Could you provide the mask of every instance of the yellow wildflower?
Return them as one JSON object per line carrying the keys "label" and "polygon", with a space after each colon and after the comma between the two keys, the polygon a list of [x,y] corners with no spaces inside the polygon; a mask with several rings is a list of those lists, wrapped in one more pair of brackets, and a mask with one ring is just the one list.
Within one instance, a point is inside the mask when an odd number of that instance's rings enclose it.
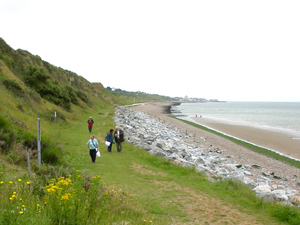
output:
{"label": "yellow wildflower", "polygon": [[69,200],[70,194],[67,193],[65,194],[61,197],[61,200]]}
{"label": "yellow wildflower", "polygon": [[22,215],[22,214],[25,212],[21,211],[18,213]]}
{"label": "yellow wildflower", "polygon": [[13,195],[16,195],[16,192],[13,192]]}
{"label": "yellow wildflower", "polygon": [[22,180],[20,179],[18,179],[18,182],[22,182]]}
{"label": "yellow wildflower", "polygon": [[65,180],[69,183],[72,183],[72,181],[68,178]]}
{"label": "yellow wildflower", "polygon": [[28,185],[31,183],[29,181],[25,183]]}
{"label": "yellow wildflower", "polygon": [[48,191],[48,193],[52,194],[56,192],[56,189],[54,188],[50,188],[46,190]]}
{"label": "yellow wildflower", "polygon": [[10,180],[9,184],[13,184],[12,180],[11,182]]}

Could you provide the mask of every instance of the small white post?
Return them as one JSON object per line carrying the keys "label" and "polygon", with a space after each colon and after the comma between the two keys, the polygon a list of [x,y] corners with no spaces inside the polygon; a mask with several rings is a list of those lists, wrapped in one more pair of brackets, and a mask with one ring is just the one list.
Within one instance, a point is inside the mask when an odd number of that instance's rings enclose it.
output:
{"label": "small white post", "polygon": [[38,166],[41,166],[41,145],[40,140],[41,142],[40,131],[40,118],[38,118],[37,123],[37,140],[38,156]]}

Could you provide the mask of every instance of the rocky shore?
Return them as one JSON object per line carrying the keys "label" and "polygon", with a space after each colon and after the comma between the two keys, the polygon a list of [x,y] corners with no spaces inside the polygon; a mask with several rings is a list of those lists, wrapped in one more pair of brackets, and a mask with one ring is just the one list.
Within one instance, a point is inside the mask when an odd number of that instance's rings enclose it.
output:
{"label": "rocky shore", "polygon": [[126,140],[134,145],[138,146],[156,156],[165,158],[175,164],[187,167],[194,167],[198,171],[208,175],[208,180],[213,182],[218,179],[232,179],[244,183],[253,189],[257,195],[261,197],[266,201],[300,204],[300,185],[299,180],[300,174],[299,169],[279,161],[251,151],[236,144],[226,139],[194,127],[167,115],[170,104],[162,104],[155,103],[151,104],[143,104],[130,107],[116,107],[115,112],[115,123],[124,130]]}

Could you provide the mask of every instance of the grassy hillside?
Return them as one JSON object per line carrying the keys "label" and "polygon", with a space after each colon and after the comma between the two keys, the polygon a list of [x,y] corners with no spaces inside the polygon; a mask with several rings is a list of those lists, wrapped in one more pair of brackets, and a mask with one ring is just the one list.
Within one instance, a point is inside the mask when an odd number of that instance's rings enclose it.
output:
{"label": "grassy hillside", "polygon": [[[2,133],[0,134],[1,146],[2,151],[10,153],[9,149],[13,148],[13,145],[20,144],[25,148],[36,149],[36,142],[34,139],[36,132],[37,122],[37,118],[41,118],[42,122],[47,126],[45,137],[52,124],[47,122],[53,122],[55,111],[57,116],[57,120],[66,126],[72,121],[77,120],[80,113],[94,110],[96,105],[104,108],[111,107],[115,104],[130,104],[136,102],[142,102],[159,100],[162,101],[171,99],[162,96],[142,94],[144,95],[117,95],[105,89],[101,83],[92,84],[85,79],[70,71],[56,67],[47,62],[43,61],[39,56],[35,56],[24,50],[14,50],[0,38],[0,93],[1,97],[0,104],[0,119],[2,122]],[[57,149],[52,152],[59,152]],[[44,146],[44,151],[48,148]],[[124,90],[123,93],[129,93]],[[48,146],[49,149],[53,148]]]}
{"label": "grassy hillside", "polygon": [[[191,169],[178,167],[165,160],[150,155],[146,152],[125,142],[123,153],[116,153],[114,146],[112,154],[107,153],[103,142],[107,132],[115,126],[113,119],[115,104],[126,105],[139,102],[173,100],[165,96],[151,95],[144,93],[119,90],[111,91],[104,88],[101,83],[91,83],[72,72],[54,66],[23,50],[13,50],[0,38],[0,196],[2,200],[0,207],[0,224],[134,224],[299,224],[299,213],[295,208],[283,206],[279,204],[269,204],[257,199],[249,188],[241,184],[229,181],[212,183],[208,182],[204,176]],[[90,115],[95,121],[93,132],[99,142],[102,156],[92,165],[86,144],[90,135],[87,128],[87,120]],[[41,119],[42,166],[37,166],[37,118]],[[31,171],[27,167],[26,152],[29,152]],[[58,114],[54,123],[54,112]]]}

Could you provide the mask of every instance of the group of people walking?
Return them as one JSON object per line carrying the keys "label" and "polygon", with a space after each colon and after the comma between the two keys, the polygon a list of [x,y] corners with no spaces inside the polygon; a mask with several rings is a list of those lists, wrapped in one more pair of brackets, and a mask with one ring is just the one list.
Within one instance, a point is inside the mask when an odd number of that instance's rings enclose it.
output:
{"label": "group of people walking", "polygon": [[110,129],[110,130],[105,139],[107,147],[107,151],[110,152],[112,151],[112,144],[116,144],[117,150],[119,152],[123,151],[122,150],[122,144],[124,141],[124,135],[123,130],[122,130],[118,127],[116,127],[116,130]]}
{"label": "group of people walking", "polygon": [[[124,132],[118,127],[116,127],[115,131],[112,128],[106,136],[105,141],[105,145],[107,146],[107,150],[108,152],[112,152],[112,145],[116,143],[117,151],[120,152],[122,151],[122,143],[125,141],[124,136]],[[98,150],[99,152],[99,144],[94,135],[90,135],[90,139],[87,143],[87,145],[90,151],[90,155],[93,163],[95,163],[97,152]],[[91,134],[92,131],[92,129],[94,121],[93,121],[92,117],[90,117],[87,122],[88,124],[88,129]]]}

